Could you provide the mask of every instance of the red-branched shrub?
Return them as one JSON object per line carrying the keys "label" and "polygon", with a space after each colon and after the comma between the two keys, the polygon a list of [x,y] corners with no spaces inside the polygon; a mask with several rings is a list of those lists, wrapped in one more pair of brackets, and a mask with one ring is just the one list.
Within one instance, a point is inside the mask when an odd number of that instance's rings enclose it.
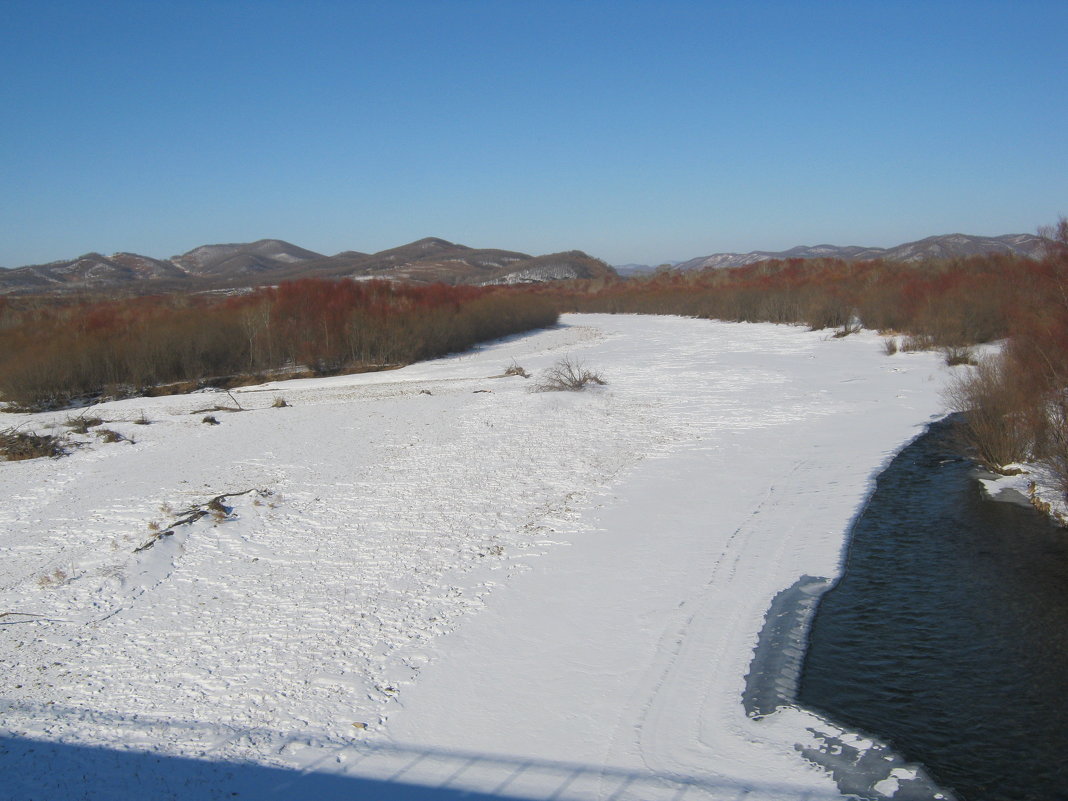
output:
{"label": "red-branched shrub", "polygon": [[170,382],[185,382],[274,370],[300,364],[321,372],[405,363],[470,347],[477,342],[552,324],[557,320],[556,304],[546,297],[503,288],[409,286],[382,281],[302,280],[224,300],[176,296],[26,308],[14,315],[6,305],[0,308],[0,398],[26,406],[59,405],[76,396],[104,393],[127,393]]}

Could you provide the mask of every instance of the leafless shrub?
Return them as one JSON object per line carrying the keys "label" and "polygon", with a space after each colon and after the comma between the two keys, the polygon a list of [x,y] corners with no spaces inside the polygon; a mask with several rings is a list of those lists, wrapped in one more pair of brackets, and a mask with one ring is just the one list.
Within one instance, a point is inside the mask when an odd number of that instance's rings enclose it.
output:
{"label": "leafless shrub", "polygon": [[1049,424],[1041,461],[1054,477],[1063,496],[1068,500],[1068,398],[1062,393],[1060,397],[1050,405],[1049,414]]}
{"label": "leafless shrub", "polygon": [[569,357],[565,357],[548,369],[530,390],[535,392],[558,391],[579,391],[592,384],[603,385],[607,383],[600,374],[587,369],[581,362],[574,361]]}
{"label": "leafless shrub", "polygon": [[966,365],[975,366],[977,362],[974,356],[972,349],[967,347],[947,347],[943,349],[946,366],[953,366]]}
{"label": "leafless shrub", "polygon": [[892,356],[898,353],[899,348],[896,337],[888,337],[884,339],[883,346],[883,351],[888,356]]}
{"label": "leafless shrub", "polygon": [[142,411],[139,416],[133,422],[138,425],[149,425],[151,422],[147,417],[144,411]]}
{"label": "leafless shrub", "polygon": [[813,330],[820,330],[842,328],[834,336],[845,336],[852,332],[851,328],[853,315],[849,307],[838,298],[829,295],[820,297],[813,296],[806,299],[800,308],[792,312],[780,310],[784,313],[774,313],[773,308],[776,304],[772,303],[769,297],[760,298],[760,306],[743,315],[755,319],[770,317],[783,323],[791,318],[799,318]]}
{"label": "leafless shrub", "polygon": [[841,328],[835,331],[834,338],[843,338],[855,333],[859,333],[862,329],[861,323],[856,317],[845,320],[841,325]]}
{"label": "leafless shrub", "polygon": [[965,447],[981,464],[996,472],[1004,473],[1006,465],[1027,460],[1033,455],[1036,446],[1035,423],[1037,412],[1032,399],[1009,376],[1002,361],[995,358],[982,361],[970,374],[960,376],[950,383],[945,392],[945,398],[950,408],[963,414],[956,433]]}
{"label": "leafless shrub", "polygon": [[931,336],[924,334],[911,335],[904,338],[901,343],[900,349],[905,352],[927,351],[932,349],[936,346],[934,340]]}
{"label": "leafless shrub", "polygon": [[272,404],[272,408],[285,408],[289,406],[288,402],[286,401],[284,397],[279,396],[274,399]]}
{"label": "leafless shrub", "polygon": [[0,430],[0,454],[6,461],[17,461],[45,457],[55,458],[66,454],[61,438],[52,435],[42,435],[26,432],[21,432],[14,428]]}

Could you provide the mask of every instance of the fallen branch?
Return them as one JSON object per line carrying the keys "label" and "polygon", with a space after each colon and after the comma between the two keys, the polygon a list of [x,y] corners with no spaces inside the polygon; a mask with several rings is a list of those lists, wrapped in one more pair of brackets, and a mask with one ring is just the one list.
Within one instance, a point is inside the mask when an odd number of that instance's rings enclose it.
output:
{"label": "fallen branch", "polygon": [[246,411],[230,391],[226,389],[226,393],[234,403],[234,407],[229,407],[218,404],[210,407],[194,410],[189,414],[199,414],[209,412],[237,412]]}
{"label": "fallen branch", "polygon": [[224,499],[246,495],[255,492],[259,493],[263,498],[272,495],[271,490],[251,488],[244,491],[220,494],[203,504],[194,505],[180,518],[164,529],[153,534],[145,543],[134,549],[134,553],[146,550],[163,538],[174,534],[176,528],[193,523],[210,514],[229,515],[232,511],[232,507],[228,507],[223,503]]}
{"label": "fallen branch", "polygon": [[0,622],[0,625],[14,625],[22,623],[53,620],[43,615],[32,613],[27,613],[15,611],[0,613],[0,619],[11,616],[19,617],[32,618],[31,620],[13,620]]}
{"label": "fallen branch", "polygon": [[210,412],[237,412],[246,411],[242,408],[238,408],[228,407],[217,404],[211,407],[208,407],[191,411],[190,414],[198,414]]}

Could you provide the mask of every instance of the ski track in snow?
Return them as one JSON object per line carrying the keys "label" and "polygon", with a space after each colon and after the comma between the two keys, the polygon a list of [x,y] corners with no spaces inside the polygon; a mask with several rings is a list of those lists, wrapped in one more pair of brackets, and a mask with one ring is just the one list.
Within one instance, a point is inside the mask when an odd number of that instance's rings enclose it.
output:
{"label": "ski track in snow", "polygon": [[[200,409],[231,401],[224,393],[113,402],[92,410],[135,443],[103,444],[90,433],[67,458],[0,464],[0,693],[0,735],[43,743],[64,743],[297,769],[301,781],[326,773],[525,798],[599,799],[840,797],[832,780],[797,753],[843,733],[802,710],[787,708],[757,722],[746,717],[740,699],[749,660],[771,598],[802,575],[834,575],[848,525],[881,465],[939,409],[938,391],[946,371],[932,354],[881,355],[879,337],[865,333],[839,341],[797,328],[650,317],[575,315],[556,328],[396,371],[279,383],[234,391],[245,412],[215,413],[221,425],[205,426]],[[499,375],[514,361],[535,374],[567,354],[603,373],[609,386],[581,393],[529,393],[529,381]],[[265,490],[225,500],[231,514],[209,515],[135,551],[197,504],[249,488]],[[95,797],[60,770],[38,778],[43,797]],[[10,416],[40,431],[61,426],[71,413]],[[221,769],[197,779],[202,790],[243,786]],[[50,759],[44,747],[28,757],[0,744],[0,765]],[[142,789],[167,778],[162,768],[141,776]],[[270,407],[280,395],[291,408]]]}

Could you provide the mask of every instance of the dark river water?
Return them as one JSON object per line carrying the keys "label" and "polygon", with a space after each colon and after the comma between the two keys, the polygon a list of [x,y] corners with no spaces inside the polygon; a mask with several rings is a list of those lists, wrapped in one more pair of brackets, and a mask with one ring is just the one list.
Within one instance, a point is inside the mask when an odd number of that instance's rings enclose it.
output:
{"label": "dark river water", "polygon": [[901,452],[879,479],[874,495],[854,526],[843,578],[821,599],[812,627],[797,700],[839,723],[882,739],[908,760],[922,763],[935,781],[964,801],[1051,801],[1068,798],[1068,533],[1031,508],[986,499],[974,477],[974,465],[956,456],[948,441],[948,423],[942,421]]}

